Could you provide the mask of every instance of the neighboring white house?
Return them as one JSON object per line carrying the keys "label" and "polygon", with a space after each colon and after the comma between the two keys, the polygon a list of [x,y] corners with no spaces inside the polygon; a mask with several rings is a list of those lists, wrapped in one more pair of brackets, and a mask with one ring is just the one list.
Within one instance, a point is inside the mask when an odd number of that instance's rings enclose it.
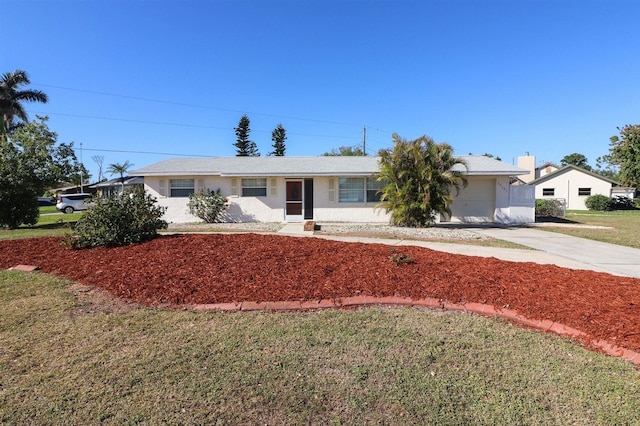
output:
{"label": "neighboring white house", "polygon": [[591,195],[603,195],[610,198],[620,196],[634,198],[636,188],[622,187],[619,183],[605,177],[573,165],[559,167],[551,163],[546,163],[541,166],[536,167],[536,157],[528,154],[518,158],[518,167],[528,170],[528,173],[518,176],[516,185],[531,185],[535,187],[535,199],[556,199],[562,202],[567,210],[587,210],[585,203],[586,198]]}
{"label": "neighboring white house", "polygon": [[[165,220],[178,223],[199,221],[187,211],[188,195],[207,189],[215,190],[220,188],[230,204],[223,220],[237,222],[300,222],[306,220],[325,222],[388,222],[391,216],[378,207],[380,183],[374,178],[379,171],[379,157],[322,156],[318,157],[222,157],[166,160],[132,171],[134,175],[143,177],[145,190],[157,199],[159,205],[167,207]],[[485,156],[461,156],[468,168],[459,167],[468,179],[468,187],[459,192],[452,205],[452,217],[444,219],[456,222],[492,222],[512,224],[533,222],[535,198],[531,187],[510,187],[510,177],[526,174],[526,170]]]}
{"label": "neighboring white house", "polygon": [[612,180],[597,174],[573,165],[567,165],[555,171],[545,175],[529,183],[529,185],[535,186],[535,195],[537,199],[563,199],[567,209],[572,210],[587,210],[585,203],[588,196],[599,194],[607,197],[611,197],[616,193],[621,194],[620,190],[627,194],[629,191],[634,192],[634,188],[626,188],[615,191],[614,188],[619,188],[620,184]]}
{"label": "neighboring white house", "polygon": [[559,169],[558,166],[550,162],[548,162],[540,166],[536,166],[536,157],[528,154],[518,157],[518,167],[519,167],[528,171],[529,172],[517,178],[524,184],[530,183],[532,181],[555,171]]}

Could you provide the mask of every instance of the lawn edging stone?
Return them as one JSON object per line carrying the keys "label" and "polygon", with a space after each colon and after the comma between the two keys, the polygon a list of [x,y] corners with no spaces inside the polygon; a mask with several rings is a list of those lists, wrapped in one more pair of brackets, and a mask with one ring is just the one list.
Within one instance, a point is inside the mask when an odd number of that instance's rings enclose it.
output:
{"label": "lawn edging stone", "polygon": [[[564,337],[577,338],[584,341],[586,333],[568,326],[548,320],[538,320],[526,318],[514,310],[497,308],[491,305],[478,303],[455,304],[433,298],[426,298],[415,300],[406,297],[394,296],[379,297],[359,295],[344,298],[301,301],[282,301],[260,302],[251,301],[211,304],[202,304],[192,305],[191,309],[199,311],[251,312],[260,311],[301,311],[348,308],[363,306],[407,306],[438,310],[463,312],[488,317],[501,318],[540,331],[553,333]],[[640,368],[640,353],[612,344],[604,340],[592,340],[587,342],[600,351],[610,356],[622,358]]]}

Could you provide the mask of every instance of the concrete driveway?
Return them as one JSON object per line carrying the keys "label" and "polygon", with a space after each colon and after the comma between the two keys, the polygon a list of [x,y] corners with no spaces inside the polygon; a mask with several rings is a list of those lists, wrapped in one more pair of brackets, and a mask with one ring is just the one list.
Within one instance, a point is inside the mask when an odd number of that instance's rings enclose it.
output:
{"label": "concrete driveway", "polygon": [[[374,243],[399,246],[418,246],[451,253],[474,256],[489,257],[518,262],[532,262],[540,264],[552,264],[566,268],[591,270],[624,276],[640,278],[640,249],[625,247],[561,234],[529,227],[504,227],[493,225],[447,225],[451,227],[460,227],[486,236],[519,244],[536,250],[491,247],[463,244],[444,243],[406,239],[396,239],[331,235],[315,235],[315,237],[346,242]],[[293,235],[314,237],[313,232],[304,232],[301,224],[287,224],[279,233]]]}
{"label": "concrete driveway", "polygon": [[584,264],[591,265],[592,269],[613,274],[640,278],[640,249],[632,248],[585,239],[528,227],[478,227],[473,231],[487,236],[519,244],[545,252],[551,255]]}

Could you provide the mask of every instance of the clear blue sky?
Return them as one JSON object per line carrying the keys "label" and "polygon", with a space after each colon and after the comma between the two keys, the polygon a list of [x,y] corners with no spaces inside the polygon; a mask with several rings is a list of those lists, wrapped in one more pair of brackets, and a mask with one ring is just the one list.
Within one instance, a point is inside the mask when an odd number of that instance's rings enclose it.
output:
{"label": "clear blue sky", "polygon": [[640,123],[640,0],[461,0],[423,1],[343,0],[183,1],[139,0],[3,0],[0,9],[0,73],[22,68],[31,76],[31,88],[43,90],[51,97],[48,104],[27,104],[29,116],[49,115],[49,127],[59,134],[59,142],[83,143],[82,160],[96,178],[98,169],[91,156],[103,156],[105,165],[130,161],[138,168],[180,154],[198,156],[235,156],[235,128],[243,113],[251,119],[251,136],[263,156],[272,150],[271,131],[281,122],[287,131],[287,156],[320,155],[336,147],[362,145],[364,125],[368,153],[391,146],[392,132],[410,139],[426,134],[440,142],[450,142],[457,154],[494,154],[509,163],[529,151],[539,162],[556,161],[576,151],[587,156],[591,165],[608,150],[609,137],[618,133],[616,127]]}

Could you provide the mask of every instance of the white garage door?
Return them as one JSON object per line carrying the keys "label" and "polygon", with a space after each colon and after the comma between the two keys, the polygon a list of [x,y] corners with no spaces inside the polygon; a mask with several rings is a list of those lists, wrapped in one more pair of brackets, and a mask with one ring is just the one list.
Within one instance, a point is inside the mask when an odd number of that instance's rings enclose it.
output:
{"label": "white garage door", "polygon": [[494,218],[495,205],[495,193],[496,179],[485,179],[469,178],[467,187],[460,190],[459,196],[455,197],[451,207],[452,213],[452,221],[469,223],[486,222],[493,222]]}

